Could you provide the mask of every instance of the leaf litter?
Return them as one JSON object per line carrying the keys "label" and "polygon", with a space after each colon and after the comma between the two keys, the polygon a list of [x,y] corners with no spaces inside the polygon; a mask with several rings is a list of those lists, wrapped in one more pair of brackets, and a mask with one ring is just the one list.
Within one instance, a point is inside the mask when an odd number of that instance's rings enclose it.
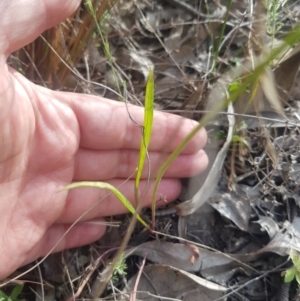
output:
{"label": "leaf litter", "polygon": [[[281,272],[291,267],[291,261],[287,261],[291,251],[300,252],[300,191],[299,178],[300,174],[299,137],[300,109],[299,46],[295,46],[267,67],[258,80],[255,94],[249,87],[237,101],[208,125],[209,140],[206,147],[210,160],[210,166],[204,174],[184,181],[184,190],[180,199],[173,205],[157,212],[156,229],[160,233],[151,233],[137,224],[125,253],[127,268],[127,273],[108,285],[103,297],[109,300],[129,300],[133,290],[137,289],[135,296],[136,300],[243,300],[276,300],[284,286]],[[169,111],[199,120],[204,111],[209,111],[228,94],[229,87],[255,68],[271,50],[274,44],[280,45],[283,35],[296,26],[300,8],[299,0],[287,3],[278,14],[276,23],[280,28],[273,37],[266,28],[267,12],[263,9],[259,12],[261,19],[255,19],[257,1],[207,1],[189,0],[147,1],[119,0],[109,12],[109,16],[105,21],[105,35],[109,43],[118,83],[126,82],[128,101],[138,105],[143,102],[149,66],[153,66],[155,81],[155,107],[160,110]],[[90,246],[50,256],[42,265],[44,280],[52,284],[46,286],[57,300],[71,300],[78,288],[85,282],[80,298],[93,298],[93,290],[105,275],[105,266],[109,266],[111,258],[126,232],[128,216],[111,219],[119,222],[120,228],[111,228],[102,240]],[[88,43],[85,59],[77,59],[76,67],[84,78],[107,85],[101,87],[75,80],[64,74],[73,84],[57,88],[105,96],[114,99],[119,99],[109,88],[115,89],[116,85],[99,41],[95,39]],[[238,133],[240,140],[247,139],[248,149],[231,140],[233,133]],[[297,287],[294,283],[290,288],[290,298],[297,298]],[[245,128],[236,132],[237,126],[243,120]],[[142,216],[147,218],[149,212],[145,210]],[[140,264],[143,258],[147,259],[145,265]],[[86,275],[92,276],[85,284]],[[219,37],[224,28],[224,36]],[[253,105],[248,102],[252,97]]]}

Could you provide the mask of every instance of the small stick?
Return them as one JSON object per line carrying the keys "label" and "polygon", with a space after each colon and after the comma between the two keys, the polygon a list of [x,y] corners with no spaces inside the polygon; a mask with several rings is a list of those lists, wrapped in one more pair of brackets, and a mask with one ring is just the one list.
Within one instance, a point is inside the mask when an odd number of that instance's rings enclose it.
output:
{"label": "small stick", "polygon": [[130,295],[130,301],[136,301],[136,294],[142,273],[143,270],[145,265],[147,253],[146,253],[143,259],[141,267],[140,266],[139,272],[137,276],[136,282],[135,283],[133,292]]}

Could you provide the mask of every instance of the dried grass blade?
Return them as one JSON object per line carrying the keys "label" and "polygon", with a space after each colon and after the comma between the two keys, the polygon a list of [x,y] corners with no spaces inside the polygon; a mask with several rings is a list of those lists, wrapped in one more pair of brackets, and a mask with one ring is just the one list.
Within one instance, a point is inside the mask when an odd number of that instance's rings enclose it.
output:
{"label": "dried grass blade", "polygon": [[274,75],[268,66],[267,68],[266,66],[265,71],[261,73],[260,78],[261,86],[263,90],[265,96],[271,105],[276,111],[281,116],[285,117],[284,110],[277,91],[276,86]]}

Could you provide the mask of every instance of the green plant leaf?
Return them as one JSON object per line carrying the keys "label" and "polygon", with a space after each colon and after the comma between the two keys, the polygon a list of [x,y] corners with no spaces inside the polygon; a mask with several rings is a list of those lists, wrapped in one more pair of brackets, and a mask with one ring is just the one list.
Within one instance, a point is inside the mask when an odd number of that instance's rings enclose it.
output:
{"label": "green plant leaf", "polygon": [[299,254],[298,254],[294,252],[293,251],[291,258],[292,256],[292,261],[298,273],[300,273],[300,259]]}
{"label": "green plant leaf", "polygon": [[4,292],[0,290],[0,301],[3,301],[8,300],[8,297]]}
{"label": "green plant leaf", "polygon": [[144,118],[143,133],[140,146],[140,150],[138,167],[135,182],[135,198],[137,204],[139,199],[138,193],[138,189],[145,161],[147,154],[151,136],[153,122],[154,106],[154,78],[153,71],[150,67],[149,74],[146,87],[145,99]]}
{"label": "green plant leaf", "polygon": [[300,273],[297,272],[295,275],[295,278],[298,284],[300,284]]}
{"label": "green plant leaf", "polygon": [[149,229],[149,227],[143,219],[137,214],[135,209],[129,201],[118,189],[111,185],[107,183],[103,182],[94,182],[84,181],[82,182],[78,182],[70,184],[64,187],[63,190],[67,190],[77,188],[84,187],[89,188],[93,188],[106,189],[112,192],[121,202],[127,210],[131,213],[136,216],[137,220],[144,226]]}
{"label": "green plant leaf", "polygon": [[299,258],[297,254],[293,251],[292,250],[291,258],[294,266],[297,266],[299,263]]}
{"label": "green plant leaf", "polygon": [[23,289],[23,285],[16,285],[12,291],[10,295],[10,298],[13,300],[18,300],[18,298],[21,293]]}
{"label": "green plant leaf", "polygon": [[241,142],[242,141],[242,137],[241,137],[237,135],[233,135],[232,138],[232,142]]}
{"label": "green plant leaf", "polygon": [[232,142],[237,142],[241,143],[249,149],[251,149],[251,147],[246,137],[242,137],[237,135],[233,135],[232,138]]}
{"label": "green plant leaf", "polygon": [[117,275],[122,276],[127,274],[126,270],[127,268],[126,259],[124,253],[122,253],[120,257],[118,262],[116,263],[115,268],[113,274],[113,275]]}
{"label": "green plant leaf", "polygon": [[295,278],[296,272],[297,272],[295,267],[293,267],[287,270],[286,271],[284,277],[284,282],[286,283],[290,282]]}
{"label": "green plant leaf", "polygon": [[246,130],[247,129],[247,125],[245,121],[242,121],[237,125],[236,130],[237,131]]}
{"label": "green plant leaf", "polygon": [[225,138],[225,134],[223,130],[220,130],[216,132],[214,136],[214,140],[218,141],[221,140]]}
{"label": "green plant leaf", "polygon": [[228,92],[232,92],[237,91],[240,87],[240,83],[236,81],[235,81],[229,85],[228,88]]}

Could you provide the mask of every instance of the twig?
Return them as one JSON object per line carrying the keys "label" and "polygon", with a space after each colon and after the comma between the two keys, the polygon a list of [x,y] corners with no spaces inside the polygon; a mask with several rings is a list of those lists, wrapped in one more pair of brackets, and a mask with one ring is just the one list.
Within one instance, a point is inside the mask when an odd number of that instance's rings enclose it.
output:
{"label": "twig", "polygon": [[130,301],[136,301],[136,294],[142,273],[146,262],[147,253],[146,253],[143,259],[142,264],[139,269],[139,270],[136,280],[133,291],[130,295]]}
{"label": "twig", "polygon": [[[40,264],[38,264],[37,267],[38,273],[40,278],[41,286],[41,300],[44,301],[45,299],[44,300],[45,295],[44,292],[44,288],[43,279],[40,267]],[[37,264],[38,262],[36,259]]]}
{"label": "twig", "polygon": [[67,301],[73,301],[77,299],[75,298],[78,298],[82,291],[85,286],[94,272],[100,264],[104,256],[110,252],[114,251],[115,250],[119,248],[112,248],[103,253],[102,255],[98,257],[94,264],[94,265],[89,272],[86,277],[83,281],[79,288],[77,290],[75,294],[67,299]]}

